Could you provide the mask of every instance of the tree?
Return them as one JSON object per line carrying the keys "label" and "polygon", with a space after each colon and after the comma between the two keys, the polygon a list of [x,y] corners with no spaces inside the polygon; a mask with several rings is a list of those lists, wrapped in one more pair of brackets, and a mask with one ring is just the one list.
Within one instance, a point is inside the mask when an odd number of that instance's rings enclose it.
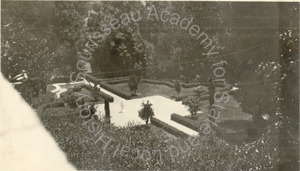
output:
{"label": "tree", "polygon": [[214,98],[215,90],[216,86],[215,88],[215,83],[213,79],[214,78],[210,78],[210,83],[208,88],[209,96],[209,101],[210,105],[209,103],[209,108],[211,108],[214,103]]}
{"label": "tree", "polygon": [[207,93],[207,91],[205,87],[203,86],[199,86],[194,89],[194,95],[188,97],[182,101],[182,104],[186,105],[188,107],[188,111],[191,113],[192,117],[197,114],[198,111],[201,111],[201,96],[206,93]]}
{"label": "tree", "polygon": [[132,93],[132,95],[136,95],[136,91],[138,88],[139,81],[137,77],[138,76],[132,75],[131,74],[128,85],[130,90]]}
{"label": "tree", "polygon": [[181,91],[181,85],[178,80],[176,81],[174,87],[175,85],[175,91],[177,92],[178,96]]}
{"label": "tree", "polygon": [[[46,88],[52,74],[53,75],[62,74],[69,71],[70,67],[64,58],[67,56],[65,46],[57,40],[57,36],[53,30],[53,23],[55,20],[54,6],[52,2],[43,3],[39,2],[5,2],[3,5],[3,25],[5,25],[2,30],[1,44],[5,45],[2,53],[3,57],[1,65],[2,71],[6,77],[13,77],[22,70],[28,71],[33,79],[37,82],[39,87],[42,88],[43,92],[46,92]],[[15,9],[13,11],[9,9]]]}
{"label": "tree", "polygon": [[[298,149],[299,143],[299,62],[297,62],[299,59],[299,30],[290,29],[286,29],[281,31],[279,35],[280,50],[279,65],[281,66],[279,71],[280,77],[278,80],[277,93],[279,101],[278,109],[276,115],[278,116],[279,134],[279,141],[280,163],[279,169],[286,170],[296,170],[299,166],[299,147]],[[294,151],[291,156],[291,151]],[[297,10],[293,10],[294,13]],[[299,20],[299,14],[298,16],[298,22]],[[298,9],[296,8],[290,8],[293,9]]]}
{"label": "tree", "polygon": [[148,99],[147,103],[144,103],[143,101],[142,105],[142,109],[138,111],[139,115],[139,117],[143,120],[145,120],[147,127],[148,125],[149,119],[154,116],[154,112],[152,108],[152,104],[151,104]]}

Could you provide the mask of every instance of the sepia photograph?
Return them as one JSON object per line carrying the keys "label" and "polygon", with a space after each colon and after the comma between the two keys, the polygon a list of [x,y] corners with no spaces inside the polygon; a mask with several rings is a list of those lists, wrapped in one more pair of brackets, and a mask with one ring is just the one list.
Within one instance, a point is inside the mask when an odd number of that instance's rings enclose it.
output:
{"label": "sepia photograph", "polygon": [[3,0],[1,4],[1,42],[0,107],[0,171],[21,171],[60,170],[64,171],[89,170],[167,170],[190,171],[299,171],[299,24],[300,1],[150,1],[146,0],[120,1],[14,1]]}

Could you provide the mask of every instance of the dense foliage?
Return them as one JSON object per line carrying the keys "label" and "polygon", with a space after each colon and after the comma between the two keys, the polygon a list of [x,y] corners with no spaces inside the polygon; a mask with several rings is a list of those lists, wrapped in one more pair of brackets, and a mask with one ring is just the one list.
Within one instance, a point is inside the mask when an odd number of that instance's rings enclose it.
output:
{"label": "dense foliage", "polygon": [[[80,117],[78,113],[68,114],[65,112],[65,108],[54,108],[47,109],[45,113],[40,114],[41,119],[59,144],[60,148],[66,153],[69,160],[75,165],[77,169],[124,170],[149,170],[220,170],[277,170],[277,166],[279,157],[276,138],[278,135],[278,125],[273,124],[268,127],[267,131],[259,140],[249,143],[245,143],[238,145],[231,144],[219,139],[213,134],[206,136],[200,136],[198,145],[192,148],[189,143],[190,149],[183,153],[178,146],[180,154],[172,161],[168,149],[172,145],[176,146],[181,145],[183,150],[187,150],[184,144],[185,139],[175,139],[152,127],[148,128],[139,127],[134,124],[129,124],[130,128],[118,128],[111,125],[99,122],[107,137],[113,138],[112,144],[103,152],[103,144],[99,142],[95,144],[94,141],[96,140],[93,134],[88,134],[88,129],[81,124],[85,122]],[[158,153],[152,153],[151,160],[144,162],[141,156],[136,159],[136,152],[131,150],[135,148],[142,150],[162,150],[162,163]],[[129,147],[131,152],[125,153],[121,156],[121,149],[123,145]],[[121,144],[117,152],[116,151],[119,144]],[[124,152],[129,149],[124,147]],[[295,140],[291,143],[297,143]]]}
{"label": "dense foliage", "polygon": [[188,109],[192,116],[197,114],[198,111],[201,111],[201,107],[202,109],[203,107],[201,104],[202,99],[201,98],[206,92],[207,94],[207,90],[206,87],[202,86],[199,86],[193,89],[195,90],[193,91],[194,95],[188,97],[182,101],[182,104],[186,105],[188,108]]}
{"label": "dense foliage", "polygon": [[[211,75],[211,65],[218,57],[227,61],[226,71],[227,83],[236,85],[240,89],[233,95],[239,100],[244,111],[252,114],[255,122],[259,122],[265,115],[268,121],[264,126],[268,130],[262,138],[252,143],[235,146],[213,137],[202,137],[200,146],[179,156],[174,163],[168,157],[162,165],[157,159],[146,162],[130,158],[106,156],[113,150],[106,153],[99,152],[99,146],[95,146],[76,118],[62,115],[59,119],[52,118],[52,114],[60,112],[48,110],[49,116],[43,114],[41,118],[68,156],[78,169],[141,169],[216,170],[274,170],[279,162],[279,169],[296,168],[299,158],[296,154],[299,150],[296,142],[299,137],[299,37],[299,3],[252,3],[214,2],[106,2],[99,1],[87,2],[17,2],[3,1],[1,5],[1,72],[8,78],[14,77],[22,70],[28,71],[29,80],[18,88],[26,101],[37,106],[45,102],[53,101],[52,97],[43,99],[48,94],[39,94],[41,88],[45,92],[46,87],[55,77],[66,76],[69,81],[70,72],[77,71],[76,64],[87,40],[102,26],[109,23],[112,18],[116,18],[125,13],[140,11],[143,18],[138,22],[131,22],[111,31],[110,35],[94,50],[89,64],[93,73],[99,78],[136,75],[152,79],[175,79],[184,82],[206,82]],[[209,35],[220,54],[208,60],[202,54],[205,49],[189,33],[178,26],[165,22],[145,19],[146,15],[152,4],[160,12],[164,10],[179,14],[183,18],[193,18],[193,23],[197,24]],[[137,133],[129,128],[117,128],[110,125],[104,125],[109,134],[125,144],[142,148],[165,148],[173,141],[163,135],[159,135],[160,139],[155,137],[151,128]],[[194,96],[189,97],[182,102],[188,106],[192,116],[203,107],[200,102],[200,97],[206,90],[197,88]],[[140,113],[147,123],[149,118],[154,114],[150,104],[146,103]],[[110,84],[102,83],[106,89],[129,100],[132,95],[113,88]],[[74,94],[67,98],[67,102],[72,108],[76,107]],[[136,94],[137,82],[133,79],[130,89]],[[32,100],[39,95],[41,100]],[[178,94],[180,90],[175,84]],[[98,92],[93,92],[96,98]],[[214,89],[210,87],[210,93]]]}
{"label": "dense foliage", "polygon": [[136,90],[138,89],[138,85],[140,81],[138,77],[134,75],[131,75],[129,79],[128,86],[130,90],[132,93],[132,95],[136,95]]}

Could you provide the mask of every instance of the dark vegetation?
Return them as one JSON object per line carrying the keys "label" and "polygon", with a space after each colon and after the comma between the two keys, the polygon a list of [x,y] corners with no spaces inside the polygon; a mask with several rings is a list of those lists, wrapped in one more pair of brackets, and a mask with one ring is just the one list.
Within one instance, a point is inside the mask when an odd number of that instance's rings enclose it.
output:
{"label": "dark vegetation", "polygon": [[[178,170],[263,170],[298,170],[299,164],[299,17],[299,3],[271,3],[249,2],[245,3],[225,2],[148,2],[144,5],[138,2],[17,2],[3,1],[1,5],[1,71],[8,80],[18,74],[22,70],[26,70],[30,79],[21,86],[15,86],[26,101],[36,108],[45,103],[55,103],[46,105],[51,108],[39,114],[43,122],[73,164],[79,169],[112,169],[121,170],[125,169]],[[189,88],[205,84],[209,85],[208,79],[211,75],[210,67],[212,63],[222,59],[228,62],[225,75],[228,85],[236,85],[240,89],[233,96],[240,104],[239,111],[229,107],[220,120],[220,128],[215,134],[224,139],[246,142],[236,145],[223,141],[213,135],[201,138],[201,144],[194,149],[182,155],[173,163],[168,157],[161,166],[156,158],[146,163],[128,158],[107,156],[112,150],[105,154],[100,151],[101,147],[92,143],[91,137],[81,125],[81,119],[67,107],[61,107],[64,101],[56,99],[46,90],[48,85],[55,82],[70,82],[70,72],[76,71],[77,54],[83,49],[89,35],[111,19],[125,12],[145,10],[155,4],[157,11],[165,10],[175,12],[186,18],[194,18],[193,23],[197,24],[209,35],[220,54],[208,61],[201,53],[208,51],[193,39],[187,32],[174,25],[158,21],[143,19],[139,22],[130,24],[112,32],[94,52],[90,63],[93,75],[86,75],[88,80],[93,77],[93,81],[105,89],[126,99],[133,98],[126,80],[107,79],[115,77],[129,77],[132,73],[142,78],[137,90],[147,95],[154,92],[170,97],[175,96],[174,83],[170,80],[180,80],[182,87],[177,101],[192,95]],[[132,142],[142,142],[136,146],[150,149],[165,148],[171,140],[158,133],[161,139],[154,136],[151,128],[134,131],[130,128],[117,128],[111,125],[103,125],[109,135],[132,147],[136,145]],[[230,117],[239,115],[226,115],[226,112],[247,113],[253,115],[253,122],[249,123],[243,119]],[[62,97],[66,98],[74,92],[92,93],[89,89],[77,87]],[[143,83],[160,85],[151,92]],[[173,115],[173,119],[188,125],[187,120]],[[103,98],[112,99],[101,92],[100,102]],[[194,114],[193,121],[202,117]],[[263,120],[264,115],[270,116],[267,121]],[[160,128],[164,124],[154,121]],[[165,129],[177,132],[166,125]],[[207,93],[201,98],[208,99]],[[223,85],[224,91],[229,89]]]}

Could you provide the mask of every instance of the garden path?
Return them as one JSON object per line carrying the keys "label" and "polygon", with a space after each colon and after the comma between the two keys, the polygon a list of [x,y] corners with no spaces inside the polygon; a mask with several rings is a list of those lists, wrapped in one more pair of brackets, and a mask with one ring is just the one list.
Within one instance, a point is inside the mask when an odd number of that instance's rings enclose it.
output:
{"label": "garden path", "polygon": [[[197,135],[197,132],[189,128],[171,120],[171,114],[175,113],[182,116],[186,116],[190,115],[185,105],[183,105],[181,101],[177,102],[162,96],[157,95],[135,99],[127,100],[106,90],[103,88],[101,88],[101,91],[113,97],[115,102],[111,102],[110,105],[111,123],[117,126],[127,126],[129,122],[133,122],[137,124],[144,124],[145,122],[138,116],[138,112],[142,107],[142,103],[149,101],[153,104],[153,108],[154,112],[156,118],[184,132],[189,135]],[[54,93],[60,98],[60,93],[67,91],[67,87],[71,87],[75,85],[81,84],[83,83],[76,82],[71,84],[61,83],[52,85],[56,87],[56,89],[51,91]],[[96,114],[99,118],[103,119],[105,115],[104,104],[97,104],[96,106],[97,110]],[[124,111],[120,114],[121,108],[121,102],[123,102],[125,107],[124,106]],[[85,80],[84,84],[89,84],[94,86],[94,84]],[[233,90],[237,90],[239,88],[233,87],[232,91]],[[201,111],[198,113],[202,113]]]}
{"label": "garden path", "polygon": [[[110,103],[111,124],[112,123],[117,126],[125,126],[131,121],[138,124],[144,124],[145,122],[139,118],[138,113],[142,106],[142,102],[149,100],[153,104],[153,108],[155,116],[158,119],[190,135],[197,135],[197,132],[178,123],[171,120],[171,114],[174,113],[184,116],[190,115],[186,107],[179,102],[174,101],[164,97],[158,95],[152,96],[136,99],[127,100],[120,97],[108,91],[101,87],[101,91],[113,97],[115,102]],[[97,113],[96,113],[99,117],[103,118],[105,114],[104,108],[104,104],[98,104],[97,107]],[[123,100],[125,107],[123,113],[120,113],[121,109],[121,103]],[[86,80],[86,84],[90,84],[87,82]],[[93,87],[93,83],[91,83]]]}

